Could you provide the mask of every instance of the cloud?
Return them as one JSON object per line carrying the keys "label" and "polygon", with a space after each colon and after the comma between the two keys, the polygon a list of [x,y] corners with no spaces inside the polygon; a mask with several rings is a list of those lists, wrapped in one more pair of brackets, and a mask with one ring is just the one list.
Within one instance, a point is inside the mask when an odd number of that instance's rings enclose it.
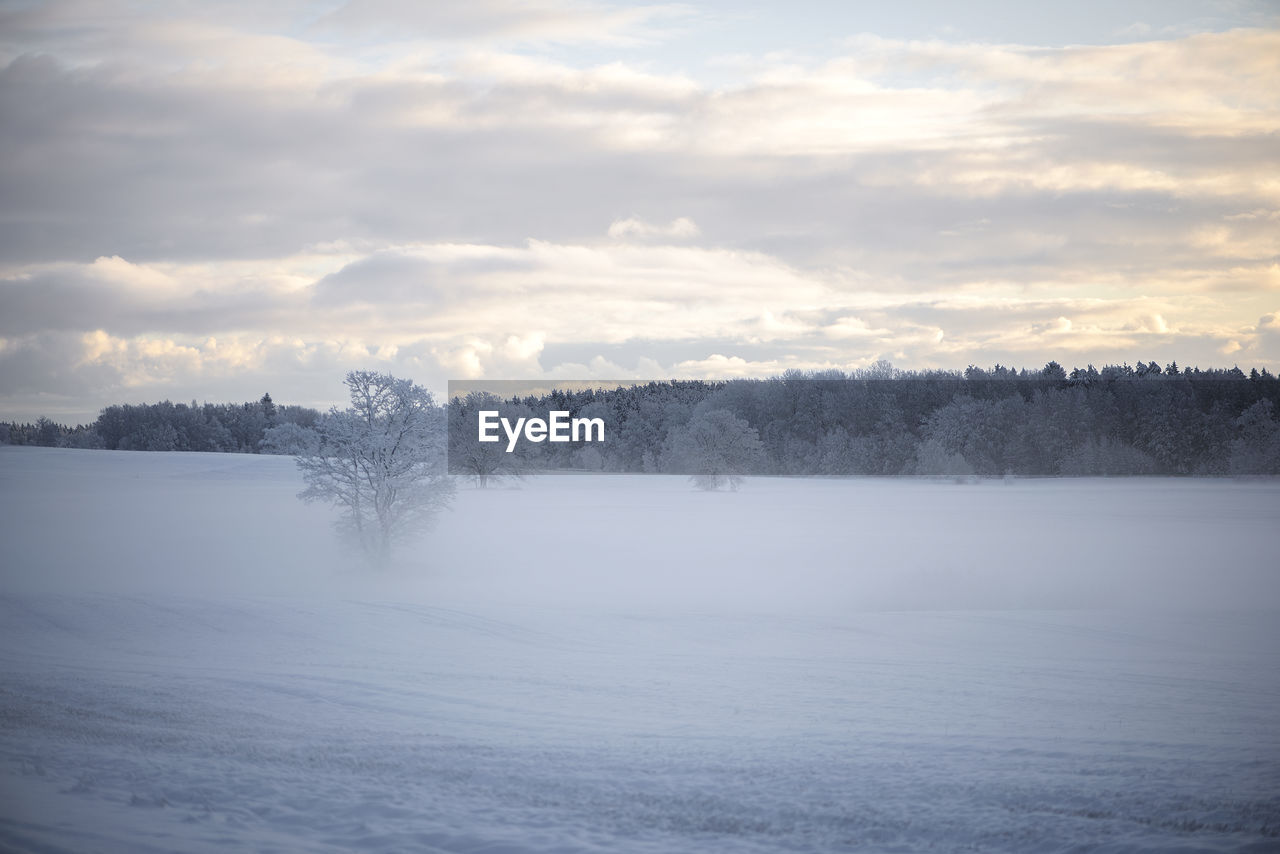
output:
{"label": "cloud", "polygon": [[[279,268],[280,261],[254,265],[210,265],[136,264],[116,256],[99,258],[87,264],[61,263],[28,265],[0,278],[0,336],[51,331],[85,331],[103,326],[118,334],[137,334],[154,329],[176,329],[192,335],[236,327],[285,325],[300,307],[297,288],[304,271]],[[307,264],[301,257],[285,263]]]}
{"label": "cloud", "polygon": [[452,42],[477,40],[531,43],[596,43],[623,45],[642,43],[661,34],[662,21],[686,17],[690,11],[683,6],[655,4],[621,7],[577,0],[536,0],[527,3],[514,0],[470,0],[466,3],[420,3],[403,0],[349,0],[319,19],[314,26],[319,33],[349,36],[353,32],[366,35],[399,38],[409,35],[433,41]]}
{"label": "cloud", "polygon": [[397,310],[412,306],[424,310],[439,310],[448,304],[466,298],[465,285],[479,281],[487,274],[527,271],[537,262],[526,253],[489,246],[443,244],[439,245],[412,245],[379,250],[351,262],[316,282],[312,290],[313,303],[325,306],[353,305],[392,306]]}
{"label": "cloud", "polygon": [[1143,332],[1159,334],[1167,334],[1170,330],[1168,324],[1161,314],[1153,314],[1145,317],[1139,318],[1133,323],[1131,328]]}
{"label": "cloud", "polygon": [[[32,260],[64,259],[86,251],[135,259],[291,254],[304,245],[336,240],[441,238],[465,241],[582,238],[616,215],[617,198],[643,211],[658,197],[742,245],[774,249],[790,243],[795,256],[823,263],[842,253],[899,243],[935,250],[954,240],[945,221],[930,235],[922,226],[951,207],[962,219],[988,219],[987,235],[970,245],[1009,260],[1007,246],[1021,242],[1052,264],[1066,254],[1103,254],[1112,222],[1058,218],[1061,204],[1096,209],[1100,203],[1180,199],[1181,209],[1126,217],[1126,230],[1162,227],[1161,216],[1188,230],[1218,227],[1217,216],[1276,204],[1278,156],[1269,141],[1280,113],[1268,87],[1243,86],[1269,38],[1246,32],[1217,34],[1203,43],[1120,46],[1102,55],[1118,70],[1127,55],[1147,77],[1116,92],[1094,85],[1062,103],[1035,90],[1039,86],[1082,86],[1069,71],[1088,65],[1072,52],[877,41],[889,67],[942,67],[948,74],[907,88],[878,79],[857,57],[768,74],[734,89],[714,90],[679,75],[642,72],[618,62],[583,68],[490,51],[394,72],[354,68],[334,78],[329,67],[277,74],[265,51],[253,76],[178,69],[138,75],[113,65],[81,70],[49,58],[19,57],[0,74],[6,116],[25,133],[9,137],[0,177],[21,216],[0,240],[8,258]],[[1192,61],[1200,51],[1222,66],[1203,88],[1228,115],[1185,115],[1180,122],[1153,125],[1146,106],[1169,87],[1161,51]],[[650,217],[630,216],[629,237],[663,236]],[[1238,242],[1254,260],[1267,250],[1267,238],[1256,234]],[[1043,223],[1011,233],[1029,212]],[[898,259],[875,252],[889,269]],[[1186,211],[1192,198],[1207,209]]]}
{"label": "cloud", "polygon": [[[48,394],[73,396],[91,389],[102,403],[145,388],[186,400],[242,376],[278,377],[276,388],[315,386],[320,371],[375,366],[436,382],[449,378],[635,375],[642,363],[667,376],[739,376],[789,368],[849,370],[883,358],[926,367],[997,361],[1034,365],[1063,354],[1087,354],[1087,361],[1124,360],[1141,348],[1143,358],[1192,364],[1236,340],[1260,355],[1271,351],[1257,343],[1276,321],[1264,318],[1253,333],[1232,322],[1230,310],[1200,295],[1031,298],[1019,285],[984,282],[959,291],[913,293],[851,282],[841,271],[800,271],[769,255],[717,248],[532,242],[520,248],[448,243],[381,247],[364,255],[298,256],[287,276],[272,261],[254,265],[138,265],[120,257],[31,269],[0,281],[0,302],[5,322],[0,371],[29,370],[34,337],[54,334],[65,343],[37,373]],[[1071,292],[1075,282],[1036,282],[1041,292]],[[306,282],[301,270],[338,268]],[[259,297],[274,293],[274,306]]]}
{"label": "cloud", "polygon": [[684,217],[677,218],[665,225],[657,225],[646,222],[638,218],[633,217],[626,219],[613,221],[608,230],[608,237],[622,239],[631,238],[655,238],[680,240],[696,237],[701,233],[694,220]]}
{"label": "cloud", "polygon": [[775,360],[750,362],[738,356],[726,356],[715,352],[704,359],[679,362],[674,367],[674,375],[679,378],[695,378],[710,377],[732,378],[765,377],[779,373],[781,365]]}
{"label": "cloud", "polygon": [[838,318],[832,323],[822,328],[823,334],[836,340],[853,339],[882,338],[890,337],[892,333],[887,329],[874,329],[865,321],[855,316],[847,315]]}
{"label": "cloud", "polygon": [[577,370],[766,371],[788,367],[856,367],[884,357],[907,367],[1040,363],[1065,352],[1089,359],[1211,361],[1233,345],[1240,359],[1279,360],[1269,316],[1280,281],[1276,221],[1280,214],[1280,32],[1249,28],[1103,46],[1046,47],[858,36],[819,56],[777,45],[708,68],[674,60],[683,28],[709,35],[699,13],[668,6],[486,0],[476,4],[347,3],[318,18],[308,3],[181,6],[144,14],[125,4],[50,3],[0,10],[0,371],[1,403],[21,414],[48,403],[91,411],[119,394],[260,396],[264,382],[321,396],[349,366],[383,365],[433,382],[448,377]]}
{"label": "cloud", "polygon": [[1227,355],[1236,355],[1240,358],[1255,360],[1260,363],[1274,363],[1280,356],[1280,309],[1261,316],[1254,325],[1239,330],[1239,338],[1232,339],[1223,347],[1222,352]]}

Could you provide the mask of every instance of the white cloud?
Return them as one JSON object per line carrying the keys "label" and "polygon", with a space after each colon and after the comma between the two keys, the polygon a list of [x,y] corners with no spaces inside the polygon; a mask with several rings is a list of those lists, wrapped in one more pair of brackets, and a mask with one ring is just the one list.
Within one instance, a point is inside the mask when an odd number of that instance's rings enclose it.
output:
{"label": "white cloud", "polygon": [[615,239],[636,238],[648,238],[685,239],[696,237],[701,233],[694,220],[684,217],[677,218],[665,225],[657,225],[646,222],[636,217],[613,221],[608,230],[608,236]]}
{"label": "white cloud", "polygon": [[891,335],[890,331],[886,329],[874,329],[863,320],[855,316],[850,315],[837,318],[834,322],[823,328],[823,334],[833,339],[862,339],[884,337]]}
{"label": "white cloud", "polygon": [[702,378],[706,377],[727,378],[766,377],[780,372],[781,363],[775,360],[750,362],[738,356],[726,356],[715,352],[705,359],[681,361],[674,366],[674,375],[678,378]]}

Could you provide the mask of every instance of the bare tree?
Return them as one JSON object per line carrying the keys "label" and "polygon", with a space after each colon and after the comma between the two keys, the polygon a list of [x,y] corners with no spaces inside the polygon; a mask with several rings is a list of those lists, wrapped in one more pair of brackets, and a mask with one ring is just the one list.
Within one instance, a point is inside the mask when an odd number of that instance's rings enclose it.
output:
{"label": "bare tree", "polygon": [[331,409],[315,427],[316,442],[296,459],[308,487],[298,496],[306,501],[324,501],[343,509],[342,528],[352,536],[375,566],[387,565],[395,537],[428,525],[453,497],[454,485],[445,468],[445,416],[428,391],[408,380],[362,370],[346,376],[352,406],[344,410]]}

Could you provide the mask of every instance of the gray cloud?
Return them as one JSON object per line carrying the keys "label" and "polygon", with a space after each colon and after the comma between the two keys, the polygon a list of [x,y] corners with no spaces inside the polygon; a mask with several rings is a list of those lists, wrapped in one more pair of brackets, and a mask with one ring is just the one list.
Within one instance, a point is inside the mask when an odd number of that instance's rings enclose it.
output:
{"label": "gray cloud", "polygon": [[284,326],[300,307],[299,299],[262,289],[212,292],[201,290],[160,295],[119,280],[113,281],[94,274],[92,267],[51,269],[12,279],[0,279],[0,336],[21,336],[36,332],[82,332],[102,329],[117,335],[131,336],[158,329],[175,329],[194,336],[231,328]]}

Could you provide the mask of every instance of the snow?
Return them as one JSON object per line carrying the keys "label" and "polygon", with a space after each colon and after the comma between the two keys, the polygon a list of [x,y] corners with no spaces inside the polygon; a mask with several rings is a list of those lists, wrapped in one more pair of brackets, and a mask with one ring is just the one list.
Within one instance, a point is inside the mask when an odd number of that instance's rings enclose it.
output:
{"label": "snow", "polygon": [[1200,479],[982,481],[751,479],[739,494],[698,493],[682,477],[542,476],[488,490],[466,488],[435,531],[407,547],[394,570],[373,576],[334,543],[328,510],[301,505],[293,462],[282,458],[0,448],[0,849],[23,851],[631,851],[1280,851],[1280,482]]}

